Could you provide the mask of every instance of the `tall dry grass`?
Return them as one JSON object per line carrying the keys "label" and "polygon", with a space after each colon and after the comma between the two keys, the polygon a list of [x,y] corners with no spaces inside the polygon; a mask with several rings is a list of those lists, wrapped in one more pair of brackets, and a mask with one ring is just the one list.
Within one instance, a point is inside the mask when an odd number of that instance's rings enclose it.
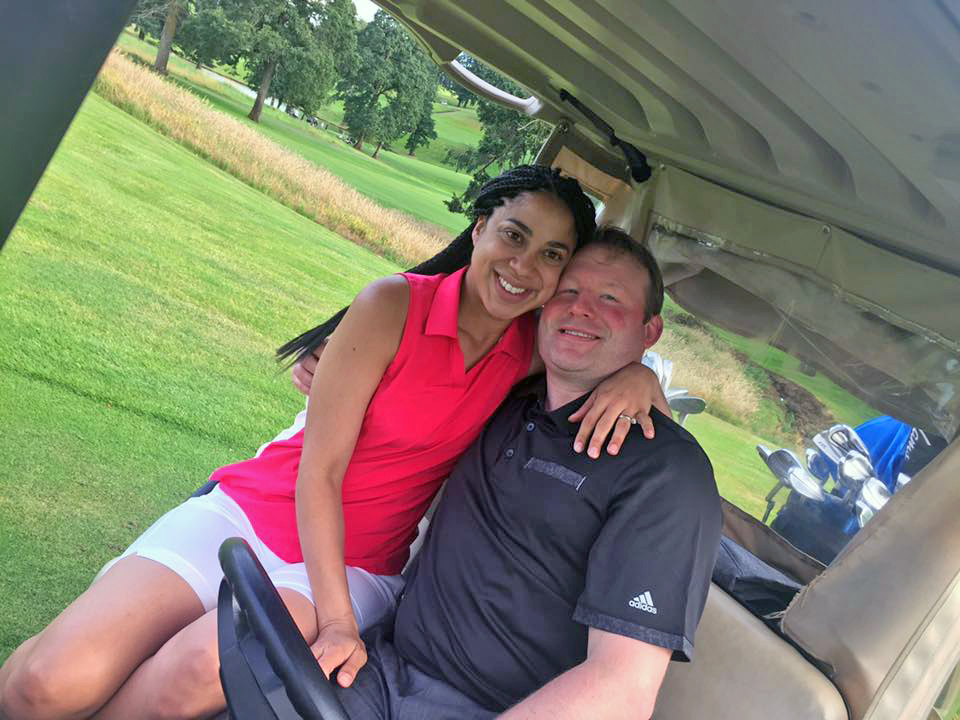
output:
{"label": "tall dry grass", "polygon": [[413,265],[434,254],[449,241],[439,231],[400,212],[381,207],[329,173],[296,154],[285,149],[239,121],[211,108],[207,102],[133,62],[114,49],[95,82],[94,90],[107,100],[251,186],[341,235],[403,265]]}
{"label": "tall dry grass", "polygon": [[741,424],[760,409],[761,395],[755,383],[747,374],[744,364],[734,356],[729,347],[720,342],[709,333],[699,328],[686,326],[669,319],[665,324],[664,334],[654,349],[673,362],[674,370],[671,387],[683,387],[706,401],[708,410],[712,415]]}

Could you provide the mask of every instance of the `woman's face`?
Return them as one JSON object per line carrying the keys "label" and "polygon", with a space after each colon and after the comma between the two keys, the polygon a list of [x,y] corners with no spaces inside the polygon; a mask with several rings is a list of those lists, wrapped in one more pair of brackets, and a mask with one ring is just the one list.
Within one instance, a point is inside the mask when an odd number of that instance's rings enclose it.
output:
{"label": "woman's face", "polygon": [[555,293],[559,277],[575,249],[575,229],[573,215],[567,206],[552,194],[537,192],[522,194],[506,201],[489,215],[478,219],[472,234],[474,248],[467,277],[470,288],[477,294],[488,313],[497,319],[510,320],[544,304]]}

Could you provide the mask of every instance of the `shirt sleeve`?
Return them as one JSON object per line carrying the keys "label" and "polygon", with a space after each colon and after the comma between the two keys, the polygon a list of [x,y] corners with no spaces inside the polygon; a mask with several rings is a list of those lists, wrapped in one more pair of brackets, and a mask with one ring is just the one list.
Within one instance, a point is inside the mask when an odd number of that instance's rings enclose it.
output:
{"label": "shirt sleeve", "polygon": [[720,503],[710,464],[700,447],[690,442],[674,442],[636,463],[620,478],[610,500],[606,522],[590,550],[584,590],[575,609],[573,619],[586,625],[673,650],[674,660],[689,660],[692,656],[694,633],[704,608],[719,541],[722,521]]}

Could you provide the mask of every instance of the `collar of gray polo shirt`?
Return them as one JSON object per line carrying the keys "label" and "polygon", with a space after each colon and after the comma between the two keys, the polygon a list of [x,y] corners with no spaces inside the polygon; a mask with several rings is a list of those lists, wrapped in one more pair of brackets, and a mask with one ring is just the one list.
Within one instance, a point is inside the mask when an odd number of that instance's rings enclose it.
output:
{"label": "collar of gray polo shirt", "polygon": [[536,402],[527,413],[535,413],[539,418],[544,418],[559,430],[573,437],[579,428],[579,422],[572,422],[567,419],[582,406],[589,396],[590,392],[585,393],[581,396],[557,409],[550,411],[546,409],[546,380],[543,378],[529,386],[518,390],[524,394],[529,394],[535,396]]}

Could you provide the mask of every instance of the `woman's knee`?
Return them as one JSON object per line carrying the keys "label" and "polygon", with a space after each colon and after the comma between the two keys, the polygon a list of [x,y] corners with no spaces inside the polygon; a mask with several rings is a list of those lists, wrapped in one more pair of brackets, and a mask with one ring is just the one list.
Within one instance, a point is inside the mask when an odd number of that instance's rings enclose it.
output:
{"label": "woman's knee", "polygon": [[160,681],[153,689],[152,710],[155,716],[162,718],[190,718],[208,714],[221,702],[222,692],[219,676],[219,660],[215,636],[199,638],[195,632],[192,637],[175,637],[163,647],[150,662],[156,663],[158,672],[154,677]]}
{"label": "woman's knee", "polygon": [[108,698],[112,689],[109,685],[110,674],[101,659],[93,655],[87,656],[47,643],[38,642],[20,658],[10,658],[16,662],[4,685],[0,699],[0,717],[12,720],[28,719],[86,717],[100,707]]}

